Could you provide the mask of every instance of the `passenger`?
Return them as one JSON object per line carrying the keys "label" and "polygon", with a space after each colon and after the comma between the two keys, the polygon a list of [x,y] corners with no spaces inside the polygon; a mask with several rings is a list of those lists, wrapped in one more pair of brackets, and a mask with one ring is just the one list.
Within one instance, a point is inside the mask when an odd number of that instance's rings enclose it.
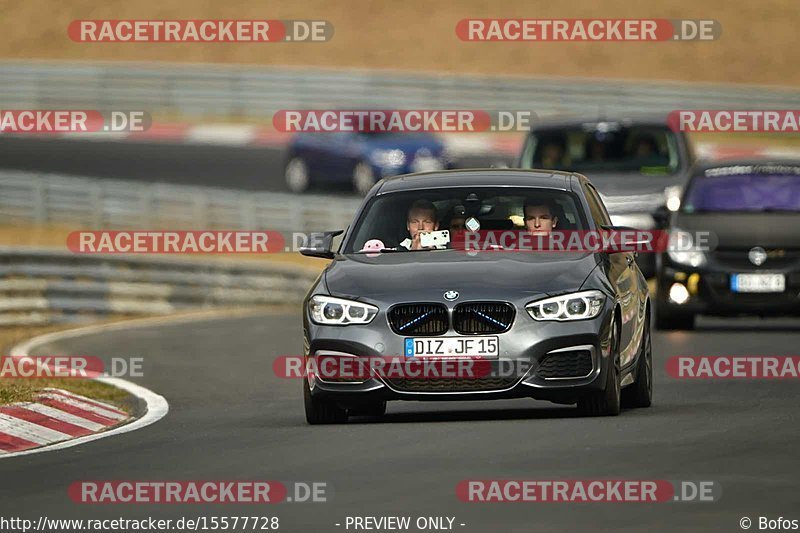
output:
{"label": "passenger", "polygon": [[524,204],[523,208],[525,225],[528,232],[533,235],[549,235],[556,227],[558,223],[558,217],[554,214],[556,210],[552,203],[548,201],[540,201],[536,199],[527,199]]}
{"label": "passenger", "polygon": [[422,233],[437,231],[439,226],[436,207],[433,203],[427,200],[421,199],[414,202],[408,210],[406,226],[410,237],[405,239],[400,243],[400,247],[410,250],[417,250],[424,249],[420,244],[420,237]]}
{"label": "passenger", "polygon": [[465,226],[466,218],[462,215],[454,215],[450,218],[449,225],[449,230],[451,234],[461,231],[465,231]]}
{"label": "passenger", "polygon": [[564,160],[565,152],[565,147],[563,141],[557,140],[551,140],[542,145],[541,152],[541,161],[540,166],[544,169],[559,169],[564,168],[565,164]]}
{"label": "passenger", "polygon": [[593,137],[588,144],[588,153],[589,161],[593,163],[604,163],[608,158],[606,143]]}
{"label": "passenger", "polygon": [[641,136],[636,142],[634,146],[635,148],[635,157],[639,159],[645,159],[654,157],[659,155],[657,144],[655,140],[650,136]]}

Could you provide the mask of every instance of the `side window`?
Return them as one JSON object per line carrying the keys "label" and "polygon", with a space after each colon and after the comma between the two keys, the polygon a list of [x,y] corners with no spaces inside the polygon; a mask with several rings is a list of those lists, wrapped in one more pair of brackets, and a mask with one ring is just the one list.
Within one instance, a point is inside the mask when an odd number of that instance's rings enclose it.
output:
{"label": "side window", "polygon": [[583,184],[583,188],[586,195],[592,217],[596,226],[611,225],[611,220],[596,190],[593,186],[587,184]]}

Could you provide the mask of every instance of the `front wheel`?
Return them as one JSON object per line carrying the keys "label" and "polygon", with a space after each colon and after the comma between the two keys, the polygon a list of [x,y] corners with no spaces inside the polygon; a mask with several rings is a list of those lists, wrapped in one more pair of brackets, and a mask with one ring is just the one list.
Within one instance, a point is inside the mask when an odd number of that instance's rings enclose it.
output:
{"label": "front wheel", "polygon": [[585,416],[616,416],[620,413],[621,407],[621,394],[620,371],[618,363],[619,339],[619,333],[616,321],[612,325],[612,335],[606,380],[604,390],[590,393],[584,396],[578,400],[578,409]]}
{"label": "front wheel", "polygon": [[347,422],[348,416],[347,411],[338,406],[335,402],[318,398],[314,398],[311,394],[307,380],[304,379],[304,404],[307,423],[312,425],[329,424],[338,424]]}
{"label": "front wheel", "polygon": [[638,360],[635,380],[634,384],[627,387],[622,391],[622,404],[626,407],[650,407],[652,403],[652,386],[653,382],[652,359],[652,351],[649,312],[648,308],[648,315],[645,321],[640,355]]}
{"label": "front wheel", "polygon": [[365,196],[371,189],[375,183],[375,174],[371,165],[363,161],[359,161],[354,168],[352,178],[353,186],[354,190],[362,196]]}
{"label": "front wheel", "polygon": [[310,172],[307,164],[301,157],[294,157],[288,161],[284,169],[286,185],[291,192],[296,193],[301,193],[307,191],[310,185]]}

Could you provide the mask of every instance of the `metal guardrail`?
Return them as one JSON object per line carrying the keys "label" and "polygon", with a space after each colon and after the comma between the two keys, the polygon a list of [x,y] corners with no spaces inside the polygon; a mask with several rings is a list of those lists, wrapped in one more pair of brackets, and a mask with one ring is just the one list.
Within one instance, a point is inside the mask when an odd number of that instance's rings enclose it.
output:
{"label": "metal guardrail", "polygon": [[346,228],[361,200],[354,198],[242,191],[217,188],[88,178],[17,171],[0,171],[0,223],[64,224],[92,229],[239,230],[267,230],[283,232],[290,238],[293,232],[310,232]]}
{"label": "metal guardrail", "polygon": [[[251,261],[192,260],[154,256],[76,254],[63,250],[0,249],[0,326],[41,324],[78,321],[106,314],[138,315],[145,314],[165,314],[185,309],[260,305],[301,301],[315,275],[298,268],[260,265]],[[35,225],[56,224],[88,229],[267,230],[282,232],[287,239],[294,234],[347,227],[360,199],[247,192],[212,188],[105,180],[56,175],[6,171],[0,173],[0,224],[22,223]]]}
{"label": "metal guardrail", "polygon": [[0,108],[37,108],[142,109],[154,114],[240,119],[245,117],[268,118],[277,110],[290,108],[460,108],[532,110],[539,115],[656,112],[665,113],[675,109],[701,108],[797,108],[800,104],[800,92],[796,90],[750,85],[723,85],[661,81],[635,82],[589,79],[541,79],[506,76],[442,75],[347,69],[338,70],[199,64],[111,63],[0,61]]}
{"label": "metal guardrail", "polygon": [[[297,195],[285,193],[264,193],[204,187],[90,178],[16,171],[0,171],[0,223],[62,224],[91,229],[115,230],[161,229],[176,230],[265,230],[281,232],[288,243],[293,241],[295,234],[347,228],[362,199],[356,197],[321,195]],[[663,195],[650,194],[618,197],[603,197],[607,207],[612,214],[634,211],[649,211],[664,203]]]}
{"label": "metal guardrail", "polygon": [[59,250],[36,250],[0,247],[0,326],[44,324],[92,319],[97,315],[117,314],[121,315],[168,314],[179,310],[292,303],[301,301],[315,275],[311,272],[287,266],[173,258],[108,255],[78,255]]}

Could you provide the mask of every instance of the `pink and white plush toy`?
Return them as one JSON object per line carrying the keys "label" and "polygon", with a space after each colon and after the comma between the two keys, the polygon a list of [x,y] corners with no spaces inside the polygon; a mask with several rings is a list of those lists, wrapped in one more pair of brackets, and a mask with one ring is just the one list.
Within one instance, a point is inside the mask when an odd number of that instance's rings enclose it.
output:
{"label": "pink and white plush toy", "polygon": [[[366,242],[362,247],[361,252],[366,252],[373,251],[378,252],[384,249],[385,247],[384,243],[378,239],[371,239]],[[378,254],[367,254],[368,257],[373,256]]]}

